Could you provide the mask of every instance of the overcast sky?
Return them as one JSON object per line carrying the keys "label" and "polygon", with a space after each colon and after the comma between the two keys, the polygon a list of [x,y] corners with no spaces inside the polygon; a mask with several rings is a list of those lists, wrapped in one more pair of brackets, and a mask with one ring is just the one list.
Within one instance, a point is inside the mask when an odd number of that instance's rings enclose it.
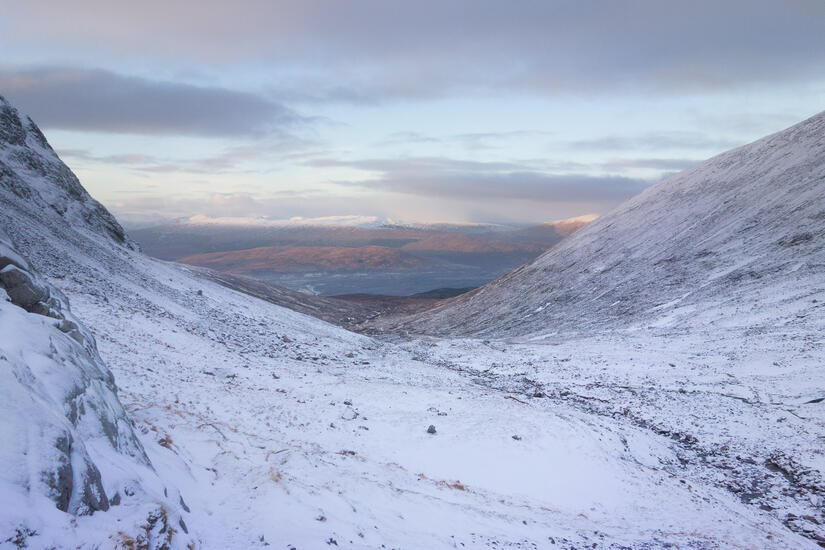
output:
{"label": "overcast sky", "polygon": [[626,1],[330,1],[52,1],[0,2],[0,93],[33,117],[90,192],[128,224],[196,215],[275,218],[344,215],[381,216],[403,221],[546,221],[588,213],[603,213],[661,178],[715,154],[783,128],[825,109],[825,4],[822,0]]}

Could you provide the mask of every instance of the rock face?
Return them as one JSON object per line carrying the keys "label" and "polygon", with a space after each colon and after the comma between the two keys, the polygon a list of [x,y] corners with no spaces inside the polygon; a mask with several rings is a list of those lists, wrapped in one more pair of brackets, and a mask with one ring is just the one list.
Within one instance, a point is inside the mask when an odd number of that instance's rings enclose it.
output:
{"label": "rock face", "polygon": [[[6,303],[0,305],[0,363],[5,363],[2,373],[3,407],[5,442],[22,442],[22,448],[4,444],[3,465],[12,466],[11,472],[18,474],[29,471],[24,486],[41,492],[53,500],[59,510],[75,514],[87,514],[110,507],[98,470],[91,460],[82,439],[76,436],[79,425],[88,424],[87,412],[99,412],[95,423],[107,425],[112,433],[116,422],[125,420],[123,411],[95,411],[86,407],[91,393],[105,391],[104,398],[115,401],[113,379],[97,358],[94,341],[71,317],[64,297],[29,271],[27,264],[12,248],[7,236],[0,232],[0,264],[7,264],[0,272],[0,295]],[[45,361],[31,361],[25,356],[37,349],[37,344],[50,346]],[[48,384],[46,380],[58,374],[68,375],[62,388]],[[131,442],[134,450],[142,451],[133,434],[128,433],[125,439]],[[28,315],[24,312],[50,317],[52,321]],[[32,422],[39,437],[31,438]],[[60,335],[60,331],[71,335],[73,342]],[[61,410],[66,413],[62,418],[54,413]],[[20,469],[14,467],[15,462],[22,462]],[[98,387],[92,389],[93,380]]]}
{"label": "rock face", "polygon": [[690,325],[697,316],[705,316],[709,322],[749,321],[756,317],[767,327],[794,317],[800,322],[811,321],[808,314],[825,272],[825,112],[787,129],[716,157],[660,182],[582,229],[534,261],[497,280],[401,324],[408,332],[476,336],[515,336],[608,330],[662,323],[676,327]]}
{"label": "rock face", "polygon": [[0,95],[0,185],[13,193],[19,199],[32,202],[56,212],[74,224],[85,226],[94,231],[108,235],[117,242],[132,247],[133,243],[128,240],[122,227],[102,205],[90,197],[77,178],[58,157],[46,140],[43,134],[30,118],[22,115]]}
{"label": "rock face", "polygon": [[[43,510],[30,503],[49,500],[56,509],[74,516],[83,516],[107,510],[114,505],[141,505],[157,498],[143,486],[143,478],[153,477],[152,466],[117,396],[113,376],[99,357],[93,335],[71,314],[66,296],[38,276],[14,249],[8,236],[0,231],[0,264],[6,265],[0,272],[0,415],[3,419],[0,429],[0,481],[4,513],[0,520],[0,534],[16,529],[20,532],[42,532],[37,512]],[[123,475],[131,470],[139,475]]]}
{"label": "rock face", "polygon": [[[63,547],[113,545],[112,537],[141,540],[141,549],[184,547],[192,541],[186,535],[177,491],[165,485],[158,477],[118,397],[113,375],[100,358],[93,334],[72,314],[67,297],[39,274],[23,249],[8,233],[31,239],[61,235],[61,227],[105,239],[117,247],[134,247],[112,216],[86,193],[70,170],[59,160],[33,122],[0,98],[0,419],[0,547],[9,542],[20,546]],[[172,523],[160,534],[144,527],[155,522]],[[71,231],[65,230],[66,239],[71,239]],[[34,227],[44,228],[37,236]]]}

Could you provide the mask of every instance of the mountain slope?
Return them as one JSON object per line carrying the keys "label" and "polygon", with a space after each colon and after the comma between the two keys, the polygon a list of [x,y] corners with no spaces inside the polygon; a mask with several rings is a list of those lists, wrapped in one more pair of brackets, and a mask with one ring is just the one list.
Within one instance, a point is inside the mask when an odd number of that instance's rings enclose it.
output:
{"label": "mountain slope", "polygon": [[706,315],[708,322],[750,323],[755,320],[762,327],[791,322],[822,322],[822,305],[813,302],[823,290],[825,269],[825,112],[788,129],[709,160],[657,184],[581,230],[529,264],[477,290],[403,324],[405,330],[435,334],[504,336],[612,329],[641,324],[664,323],[670,326],[690,326],[698,315]]}

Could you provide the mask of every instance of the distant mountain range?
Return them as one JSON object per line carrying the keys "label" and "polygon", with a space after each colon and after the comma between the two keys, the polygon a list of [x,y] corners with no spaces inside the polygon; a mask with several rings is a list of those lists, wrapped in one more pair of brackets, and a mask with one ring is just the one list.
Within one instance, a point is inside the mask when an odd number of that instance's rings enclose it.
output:
{"label": "distant mountain range", "polygon": [[250,249],[194,255],[180,258],[179,262],[208,267],[221,271],[253,275],[257,273],[276,272],[297,273],[322,270],[339,271],[392,270],[421,268],[426,263],[417,257],[399,250],[373,245],[353,248],[322,246],[288,247],[262,247]]}
{"label": "distant mountain range", "polygon": [[[326,295],[360,293],[404,295],[445,287],[471,287],[485,283],[536,257],[576,230],[593,220],[596,216],[584,216],[532,226],[506,226],[491,224],[415,224],[371,225],[361,218],[336,217],[330,223],[311,220],[286,220],[282,221],[196,218],[182,222],[135,230],[131,234],[140,244],[145,252],[160,259],[172,260],[229,273],[248,275],[296,289],[311,289]],[[359,274],[357,278],[341,278],[341,274]]]}

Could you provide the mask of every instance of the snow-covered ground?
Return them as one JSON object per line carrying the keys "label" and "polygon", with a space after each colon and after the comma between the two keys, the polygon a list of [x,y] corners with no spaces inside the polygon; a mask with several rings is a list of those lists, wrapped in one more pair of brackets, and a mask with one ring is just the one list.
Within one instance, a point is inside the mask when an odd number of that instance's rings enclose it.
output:
{"label": "snow-covered ground", "polygon": [[[94,335],[101,358],[115,376],[119,397],[165,495],[146,491],[146,509],[162,503],[183,519],[189,533],[153,533],[140,548],[183,548],[192,541],[202,549],[315,548],[816,548],[823,535],[824,353],[817,323],[788,321],[774,328],[741,317],[735,324],[720,320],[720,310],[694,310],[694,325],[666,323],[560,335],[551,330],[516,339],[368,338],[213,283],[180,266],[151,260],[136,250],[61,169],[53,153],[24,131],[23,141],[0,148],[0,186],[0,222],[16,248],[48,282],[70,297],[72,311]],[[44,548],[62,538],[65,547],[123,547],[142,528],[116,504],[87,516],[60,515],[61,521],[42,520],[17,542],[15,532],[0,532],[0,548]],[[0,313],[16,319],[4,327],[2,354],[13,348],[9,333],[43,320],[4,302]],[[26,520],[28,510],[3,510],[0,526]],[[18,460],[23,448],[3,437],[10,460]],[[814,319],[821,319],[820,299],[804,309]],[[100,474],[108,484],[119,474],[103,464]]]}
{"label": "snow-covered ground", "polygon": [[[380,343],[191,277],[180,268],[141,259],[141,276],[161,283],[146,290],[122,280],[90,293],[88,282],[63,281],[76,309],[94,327],[101,353],[118,380],[122,401],[143,432],[143,443],[155,465],[174,479],[192,512],[183,516],[206,548],[288,547],[419,548],[488,547],[542,548],[626,545],[769,548],[815,547],[783,526],[787,513],[815,517],[822,506],[822,490],[788,482],[788,476],[803,475],[805,466],[822,468],[822,406],[803,403],[817,397],[812,388],[800,393],[818,375],[822,344],[812,341],[807,352],[799,352],[792,335],[757,347],[700,336],[613,334],[582,340],[531,343],[462,341]],[[784,361],[778,377],[773,361]]]}

